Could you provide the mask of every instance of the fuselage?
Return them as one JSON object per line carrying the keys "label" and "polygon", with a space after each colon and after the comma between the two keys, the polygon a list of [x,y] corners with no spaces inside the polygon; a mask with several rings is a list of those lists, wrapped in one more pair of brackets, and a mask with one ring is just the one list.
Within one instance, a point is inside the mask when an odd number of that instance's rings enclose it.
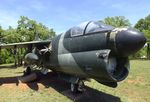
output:
{"label": "fuselage", "polygon": [[[128,57],[129,55],[134,53],[140,49],[143,45],[145,43],[145,39],[142,34],[136,31],[130,29],[130,30],[125,28],[115,29],[109,26],[107,26],[97,22],[86,22],[70,29],[66,32],[57,36],[53,39],[51,43],[52,47],[52,51],[47,61],[45,61],[45,67],[50,68],[51,70],[71,75],[79,77],[92,78],[99,81],[100,82],[117,82],[122,80],[126,78],[128,74],[129,70],[129,64]],[[122,36],[126,37],[126,35],[132,37],[139,37],[137,41],[133,42],[126,39],[119,40],[123,37]],[[135,43],[139,43],[139,45],[138,46],[132,47]],[[131,47],[129,50],[127,46]],[[127,40],[129,42],[124,42]]]}

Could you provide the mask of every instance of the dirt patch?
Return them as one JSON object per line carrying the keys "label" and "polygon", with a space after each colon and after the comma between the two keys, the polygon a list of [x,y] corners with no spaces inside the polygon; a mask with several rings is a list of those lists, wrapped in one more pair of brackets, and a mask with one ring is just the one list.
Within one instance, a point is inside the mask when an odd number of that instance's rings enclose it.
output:
{"label": "dirt patch", "polygon": [[19,88],[20,89],[24,91],[30,88],[25,84],[21,83],[17,86],[16,85],[12,83],[13,84],[3,84],[2,87],[9,89]]}
{"label": "dirt patch", "polygon": [[[11,90],[12,89],[16,89],[16,88],[21,90],[24,91],[29,90],[27,89],[32,89],[38,91],[39,90],[43,90],[44,88],[48,88],[48,84],[53,81],[54,81],[53,78],[49,78],[53,76],[52,75],[50,72],[48,75],[44,76],[44,75],[39,77],[42,77],[37,80],[29,83],[22,83],[22,82],[18,80],[18,76],[14,77],[6,77],[0,78],[0,85],[2,88],[6,88]],[[51,91],[53,91],[52,89]]]}
{"label": "dirt patch", "polygon": [[[37,87],[39,88],[35,91],[39,90],[37,91],[42,90],[46,87],[45,86],[39,83],[40,84],[35,85],[34,83],[30,83],[30,86],[29,84],[21,83],[20,82],[17,86],[15,83],[10,83],[12,84],[5,84],[1,85],[2,88],[6,88],[11,90],[12,89],[18,89],[24,91],[28,90],[29,89],[35,89]],[[32,87],[37,86],[34,88]]]}
{"label": "dirt patch", "polygon": [[134,79],[129,79],[128,78],[127,83],[132,84],[144,84],[145,82],[144,78],[139,76]]}

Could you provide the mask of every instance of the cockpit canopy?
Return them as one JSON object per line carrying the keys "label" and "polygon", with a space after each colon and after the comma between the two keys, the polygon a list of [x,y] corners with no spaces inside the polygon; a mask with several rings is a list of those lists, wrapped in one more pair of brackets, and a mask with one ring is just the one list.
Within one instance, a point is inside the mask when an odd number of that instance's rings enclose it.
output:
{"label": "cockpit canopy", "polygon": [[82,23],[81,24],[70,29],[65,33],[69,33],[71,37],[80,36],[80,35],[89,34],[100,32],[106,32],[110,31],[114,29],[113,27],[105,24],[101,22],[97,22],[90,21]]}

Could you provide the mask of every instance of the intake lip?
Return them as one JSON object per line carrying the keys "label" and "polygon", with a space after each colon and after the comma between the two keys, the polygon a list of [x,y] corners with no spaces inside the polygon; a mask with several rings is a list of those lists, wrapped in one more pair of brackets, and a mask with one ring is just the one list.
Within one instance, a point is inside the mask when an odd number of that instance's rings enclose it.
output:
{"label": "intake lip", "polygon": [[146,42],[146,37],[145,39],[144,34],[134,29],[128,28],[130,29],[119,31],[117,32],[116,37],[116,45],[117,51],[120,55],[124,56],[128,56],[135,53],[143,47]]}
{"label": "intake lip", "polygon": [[128,75],[130,67],[129,66],[129,61],[127,57],[119,58],[114,57],[110,57],[108,61],[107,71],[109,75],[113,81],[118,82],[124,80]]}

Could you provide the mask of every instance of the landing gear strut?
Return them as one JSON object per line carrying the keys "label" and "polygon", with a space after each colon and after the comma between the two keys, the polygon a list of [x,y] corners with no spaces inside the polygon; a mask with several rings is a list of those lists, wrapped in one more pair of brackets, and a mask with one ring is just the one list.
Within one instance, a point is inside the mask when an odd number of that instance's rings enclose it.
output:
{"label": "landing gear strut", "polygon": [[24,72],[23,76],[19,77],[18,76],[18,80],[22,82],[23,83],[25,83],[33,81],[37,79],[37,73],[33,72],[32,73],[31,67],[28,66]]}
{"label": "landing gear strut", "polygon": [[28,66],[24,72],[23,76],[26,76],[31,74],[31,68]]}
{"label": "landing gear strut", "polygon": [[80,80],[76,83],[71,83],[71,91],[74,93],[82,92],[86,89],[84,89],[85,86],[83,81],[81,80]]}

